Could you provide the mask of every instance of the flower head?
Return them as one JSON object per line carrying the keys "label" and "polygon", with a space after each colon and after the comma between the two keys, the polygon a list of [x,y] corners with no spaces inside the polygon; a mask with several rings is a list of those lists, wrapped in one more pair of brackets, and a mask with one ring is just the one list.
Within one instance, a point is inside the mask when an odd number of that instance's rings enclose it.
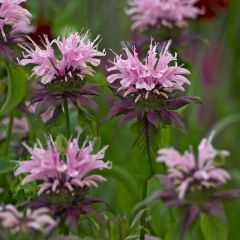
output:
{"label": "flower head", "polygon": [[19,60],[19,64],[24,65],[33,64],[32,75],[40,78],[38,85],[33,87],[34,91],[31,96],[31,104],[37,104],[37,108],[42,110],[42,112],[47,111],[49,108],[54,110],[60,107],[65,99],[70,99],[75,105],[80,103],[82,108],[83,107],[89,108],[95,111],[97,110],[97,104],[91,99],[87,97],[91,95],[99,95],[96,91],[96,84],[88,83],[85,78],[86,75],[93,75],[94,71],[92,66],[98,66],[101,61],[97,58],[105,55],[105,53],[97,50],[97,45],[98,36],[92,43],[88,38],[88,32],[83,37],[77,33],[72,33],[67,37],[60,38],[50,41],[46,36],[44,37],[45,41],[43,48],[41,48],[29,38],[34,48],[27,44],[21,45],[24,50],[23,54],[24,58]]}
{"label": "flower head", "polygon": [[158,161],[164,163],[167,167],[169,173],[168,177],[173,183],[178,194],[178,199],[184,199],[188,193],[204,190],[217,189],[227,182],[231,178],[227,171],[217,166],[217,162],[218,158],[225,158],[230,154],[226,151],[217,151],[212,145],[209,139],[203,139],[198,147],[198,158],[194,157],[193,153],[187,151],[182,155],[174,149],[171,148],[159,150],[158,155],[159,153]]}
{"label": "flower head", "polygon": [[135,49],[131,50],[125,46],[124,47],[125,57],[117,54],[112,67],[107,69],[110,73],[107,79],[111,86],[116,89],[122,100],[119,104],[116,104],[112,110],[112,115],[127,113],[125,117],[128,120],[147,113],[147,119],[156,126],[158,118],[159,118],[168,124],[174,121],[178,126],[181,121],[178,116],[169,110],[175,110],[191,102],[197,101],[197,99],[192,97],[177,97],[176,94],[181,91],[184,91],[186,86],[191,84],[187,77],[190,73],[187,69],[182,66],[179,66],[177,60],[177,54],[172,55],[169,51],[171,41],[161,48],[160,54],[158,51],[159,44],[152,41],[146,58],[141,62]]}
{"label": "flower head", "polygon": [[0,36],[1,49],[7,51],[7,46],[11,45],[15,43],[19,43],[23,35],[28,33],[32,31],[33,28],[30,25],[30,20],[32,16],[28,10],[24,9],[21,5],[21,3],[26,2],[26,0],[0,0]]}
{"label": "flower head", "polygon": [[133,29],[139,28],[145,28],[151,26],[163,26],[170,27],[175,26],[182,27],[187,24],[187,20],[192,19],[196,19],[198,15],[202,14],[202,10],[195,6],[195,5],[198,0],[129,0],[130,7],[127,11],[127,14],[132,16],[134,22],[132,26]]}
{"label": "flower head", "polygon": [[[92,43],[88,38],[88,33],[81,37],[78,33],[72,33],[67,37],[60,38],[53,40],[50,42],[47,36],[44,36],[43,48],[41,48],[34,42],[29,38],[33,45],[33,48],[26,44],[20,46],[24,49],[23,55],[24,59],[19,60],[19,64],[24,66],[30,64],[35,65],[32,71],[32,75],[41,78],[41,82],[45,85],[54,81],[58,81],[81,80],[87,75],[93,75],[94,71],[91,66],[97,66],[100,64],[100,60],[97,57],[105,56],[105,53],[97,50],[97,45],[96,43],[99,37],[97,37]],[[59,52],[60,56],[57,56]]]}
{"label": "flower head", "polygon": [[135,102],[141,99],[145,98],[146,99],[151,95],[160,95],[168,99],[168,93],[171,92],[180,90],[184,91],[184,85],[190,85],[189,80],[184,76],[191,74],[188,70],[178,65],[177,60],[177,54],[173,55],[169,52],[169,48],[172,42],[170,41],[162,48],[160,53],[157,52],[158,44],[154,44],[151,42],[150,48],[146,57],[143,62],[138,58],[138,55],[134,48],[132,51],[125,46],[123,49],[126,56],[125,60],[122,56],[117,55],[112,67],[107,70],[112,73],[107,78],[109,83],[115,83],[119,84],[118,91],[122,91],[124,92],[123,96],[125,97],[130,94],[136,96]]}
{"label": "flower head", "polygon": [[230,154],[224,150],[217,150],[211,145],[211,137],[207,139],[205,137],[198,146],[198,155],[196,158],[191,151],[187,151],[183,154],[181,154],[173,148],[160,149],[158,153],[159,155],[157,161],[164,163],[167,167],[168,175],[160,176],[160,180],[163,186],[163,190],[155,192],[139,205],[150,203],[155,199],[160,199],[164,201],[167,208],[174,207],[178,207],[182,212],[181,220],[182,223],[181,232],[182,239],[189,227],[198,217],[201,212],[204,212],[218,218],[222,217],[224,213],[224,209],[223,204],[224,202],[240,196],[240,189],[235,189],[220,191],[224,184],[230,180],[230,176],[227,171],[220,167],[225,159]]}
{"label": "flower head", "polygon": [[106,179],[100,175],[90,173],[95,170],[110,168],[111,166],[110,162],[104,162],[103,160],[106,147],[105,147],[96,154],[93,153],[93,149],[94,143],[85,141],[85,143],[80,148],[78,144],[78,139],[74,139],[59,148],[58,143],[50,139],[46,150],[39,142],[33,148],[27,147],[32,157],[31,160],[19,162],[19,167],[14,174],[18,175],[26,172],[27,176],[23,179],[22,184],[24,185],[30,182],[38,180],[42,182],[41,188],[38,193],[41,194],[45,192],[61,193],[62,192],[70,192],[74,195],[74,190],[85,189],[94,186],[96,187],[98,182],[106,181]]}
{"label": "flower head", "polygon": [[48,234],[57,224],[57,222],[49,216],[49,210],[46,208],[41,208],[34,210],[28,209],[27,208],[25,212],[20,212],[16,207],[10,204],[0,209],[0,226],[1,226],[5,229],[9,229],[11,233],[15,234],[17,233],[21,234],[22,233],[33,231],[40,232],[44,234]]}

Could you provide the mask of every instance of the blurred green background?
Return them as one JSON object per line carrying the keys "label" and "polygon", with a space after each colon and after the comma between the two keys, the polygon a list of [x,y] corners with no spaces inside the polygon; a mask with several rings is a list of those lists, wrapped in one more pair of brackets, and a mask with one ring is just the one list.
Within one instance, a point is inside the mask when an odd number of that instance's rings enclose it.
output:
{"label": "blurred green background", "polygon": [[[195,150],[202,137],[207,135],[215,128],[217,132],[214,141],[215,147],[229,150],[231,154],[226,163],[226,168],[232,173],[233,179],[229,187],[240,187],[240,153],[239,149],[240,127],[240,2],[236,0],[231,0],[227,9],[217,12],[216,16],[210,19],[192,21],[188,27],[187,31],[199,39],[177,50],[180,58],[189,65],[192,73],[190,78],[192,85],[189,91],[189,95],[200,96],[203,100],[203,105],[199,106],[193,105],[183,110],[184,118],[187,124],[188,129],[185,135],[177,129],[171,128],[170,140],[169,144],[182,151],[192,144]],[[33,15],[33,22],[38,28],[37,34],[47,33],[54,37],[59,35],[67,28],[81,32],[89,29],[93,39],[100,33],[102,40],[99,46],[107,50],[107,56],[102,65],[102,72],[105,72],[107,60],[113,56],[111,49],[115,52],[120,51],[122,41],[129,41],[133,35],[130,30],[131,18],[124,13],[127,6],[127,0],[31,0],[26,4]],[[107,159],[113,161],[114,168],[109,177],[109,181],[101,185],[98,190],[93,190],[94,194],[103,197],[111,207],[110,211],[116,213],[132,213],[133,208],[140,198],[138,190],[141,182],[135,180],[136,173],[131,162],[131,150],[134,140],[129,128],[131,124],[118,125],[117,119],[102,123],[99,134],[102,139],[102,144],[110,145],[107,154]],[[226,210],[229,222],[229,239],[238,239],[240,235],[239,221],[240,215],[240,201],[236,200],[226,204]],[[103,119],[108,110],[111,93],[107,88],[103,73],[98,72],[96,78],[102,85],[107,98],[99,100],[98,104],[101,110],[99,119]],[[160,232],[165,228],[164,219],[168,219],[170,213],[156,205],[152,205],[156,230]],[[151,182],[151,190],[156,189],[159,184],[154,178]],[[161,36],[161,30],[156,30],[159,36]],[[80,125],[82,120],[78,119]],[[83,123],[81,127],[86,128]]]}

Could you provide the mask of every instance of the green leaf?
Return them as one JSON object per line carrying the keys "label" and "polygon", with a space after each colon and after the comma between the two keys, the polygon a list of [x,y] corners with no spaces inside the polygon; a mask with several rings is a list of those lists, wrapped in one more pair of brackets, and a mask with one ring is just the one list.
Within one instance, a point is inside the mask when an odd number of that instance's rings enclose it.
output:
{"label": "green leaf", "polygon": [[8,90],[6,99],[3,105],[1,106],[0,111],[0,116],[2,116],[9,113],[10,112],[22,101],[26,94],[27,90],[27,81],[26,74],[23,68],[13,63],[7,63],[6,65],[8,72]]}
{"label": "green leaf", "polygon": [[216,218],[212,216],[205,214],[201,214],[200,219],[200,221],[201,229],[205,238],[205,240],[227,240],[228,232],[228,230],[226,224],[225,224]]}
{"label": "green leaf", "polygon": [[179,224],[173,223],[171,223],[168,225],[168,227],[169,225],[168,230],[164,239],[165,240],[174,240],[177,238],[175,237],[179,235]]}
{"label": "green leaf", "polygon": [[139,120],[132,125],[132,130],[136,140],[133,146],[132,151],[132,158],[134,166],[136,171],[136,175],[140,178],[144,180],[148,180],[155,174],[163,172],[163,166],[159,163],[156,162],[157,152],[160,147],[165,147],[169,144],[169,140],[170,136],[169,129],[166,127],[160,126],[157,130],[155,127],[144,120]]}
{"label": "green leaf", "polygon": [[124,168],[115,164],[113,164],[111,171],[107,170],[103,170],[104,176],[110,176],[114,178],[123,184],[126,189],[134,200],[135,201],[139,200],[139,195],[137,187],[138,187],[137,183],[132,175]]}
{"label": "green leaf", "polygon": [[16,165],[16,162],[14,161],[3,158],[0,158],[0,174],[5,174],[10,172],[13,171]]}

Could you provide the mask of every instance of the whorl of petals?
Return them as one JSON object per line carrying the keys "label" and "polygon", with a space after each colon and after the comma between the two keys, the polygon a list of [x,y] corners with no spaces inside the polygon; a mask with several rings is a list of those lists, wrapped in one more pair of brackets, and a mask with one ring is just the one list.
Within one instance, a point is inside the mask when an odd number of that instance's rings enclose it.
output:
{"label": "whorl of petals", "polygon": [[46,234],[57,225],[56,221],[50,217],[49,213],[49,209],[45,208],[40,208],[35,210],[29,209],[28,209],[24,212],[20,212],[16,207],[10,204],[8,204],[0,210],[0,223],[3,227],[4,228],[8,229],[13,233],[21,233],[21,231],[32,230]]}
{"label": "whorl of petals", "polygon": [[[40,78],[42,83],[46,84],[50,83],[55,80],[68,81],[68,79],[83,79],[87,75],[93,75],[94,73],[92,66],[97,66],[100,64],[100,60],[97,57],[105,56],[105,52],[101,52],[97,50],[99,35],[92,43],[89,39],[89,35],[88,32],[82,36],[75,32],[66,37],[55,39],[50,42],[47,36],[44,36],[43,44],[43,48],[40,48],[30,37],[29,39],[33,45],[27,44],[23,44],[19,46],[23,49],[23,59],[19,60],[19,64],[24,66],[29,64],[33,64],[32,75]],[[59,52],[61,56],[57,56],[57,52]]]}
{"label": "whorl of petals", "polygon": [[[9,37],[11,40],[12,38],[16,38],[18,34],[25,34],[30,32],[34,29],[30,26],[30,20],[32,16],[30,12],[26,9],[25,9],[20,5],[24,2],[26,2],[26,0],[0,0],[0,28],[1,34],[3,41],[7,42]],[[6,30],[7,27],[7,32]]]}
{"label": "whorl of petals", "polygon": [[179,199],[184,199],[187,192],[191,190],[197,189],[199,190],[203,189],[216,188],[226,183],[230,178],[229,173],[225,170],[217,166],[216,159],[218,157],[225,158],[230,154],[226,151],[217,151],[212,145],[210,139],[205,138],[201,142],[198,147],[198,158],[196,159],[192,152],[186,151],[182,156],[179,152],[172,148],[168,148],[159,150],[158,155],[159,153],[158,160],[159,162],[163,162],[167,166],[168,174],[169,172],[168,178],[170,178],[175,185],[178,195]]}
{"label": "whorl of petals", "polygon": [[185,91],[185,85],[190,85],[190,81],[184,76],[191,74],[188,70],[177,64],[177,54],[173,55],[169,52],[171,41],[168,41],[161,49],[160,54],[158,51],[159,44],[152,41],[147,56],[143,62],[139,59],[138,55],[135,49],[131,50],[124,45],[123,49],[125,57],[117,54],[112,67],[108,68],[110,75],[106,78],[110,84],[117,86],[119,92],[123,92],[123,96],[133,95],[136,102],[142,99],[146,99],[152,95],[159,96],[168,99],[168,95],[174,91]]}
{"label": "whorl of petals", "polygon": [[42,182],[41,188],[40,188],[38,193],[41,194],[45,192],[52,192],[67,191],[74,192],[75,189],[80,189],[92,187],[92,186],[97,187],[98,183],[106,180],[103,176],[96,174],[90,174],[94,170],[111,169],[111,162],[104,162],[103,159],[107,147],[105,147],[95,154],[93,152],[94,142],[85,141],[83,145],[80,148],[78,144],[78,139],[74,139],[68,143],[67,149],[64,155],[58,151],[55,143],[50,139],[46,150],[39,142],[32,148],[26,146],[31,155],[31,160],[23,161],[19,161],[19,166],[15,173],[15,175],[26,173],[28,175],[23,179],[22,184],[24,185],[30,182],[38,180]]}
{"label": "whorl of petals", "polygon": [[132,16],[133,22],[132,29],[141,28],[145,28],[151,26],[164,26],[169,27],[176,26],[181,27],[186,26],[187,20],[192,19],[196,19],[200,15],[204,13],[203,9],[198,8],[195,4],[199,1],[197,0],[129,0],[129,9],[127,10],[127,14]]}

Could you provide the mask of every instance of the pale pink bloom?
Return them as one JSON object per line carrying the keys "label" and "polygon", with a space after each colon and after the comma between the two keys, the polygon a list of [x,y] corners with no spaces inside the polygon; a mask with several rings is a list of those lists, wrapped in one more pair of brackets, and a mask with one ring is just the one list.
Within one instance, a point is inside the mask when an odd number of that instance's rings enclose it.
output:
{"label": "pale pink bloom", "polygon": [[30,20],[32,16],[30,12],[26,9],[24,9],[21,5],[21,3],[26,2],[26,0],[0,0],[0,29],[3,41],[7,42],[9,40],[14,40],[19,37],[17,36],[20,34],[25,34],[30,32],[34,29],[30,26]]}
{"label": "pale pink bloom", "polygon": [[145,28],[151,26],[164,26],[169,27],[176,26],[181,27],[186,26],[187,20],[192,19],[196,19],[199,15],[203,13],[203,10],[194,5],[199,1],[197,0],[129,0],[129,4],[130,6],[127,12],[128,15],[132,15],[133,22],[132,29],[141,28]]}
{"label": "pale pink bloom", "polygon": [[190,85],[189,81],[184,75],[191,74],[188,70],[178,65],[177,60],[177,54],[173,55],[169,52],[169,48],[171,44],[171,40],[162,48],[160,54],[157,50],[159,43],[153,44],[153,41],[152,41],[146,58],[142,62],[138,57],[135,47],[132,51],[125,46],[123,49],[125,53],[125,58],[117,54],[112,67],[108,68],[108,71],[111,72],[107,79],[109,83],[118,85],[118,91],[124,91],[124,98],[128,95],[133,95],[136,97],[135,102],[143,98],[147,99],[150,95],[160,95],[164,97],[164,98],[168,98],[168,93],[179,90],[184,91],[184,85]]}
{"label": "pale pink bloom", "polygon": [[33,148],[27,147],[31,155],[32,160],[22,161],[19,162],[19,166],[14,175],[25,173],[28,175],[22,181],[23,185],[33,181],[40,180],[42,183],[39,193],[40,194],[47,191],[58,192],[62,190],[66,190],[72,192],[77,188],[86,188],[94,186],[97,187],[97,183],[107,180],[99,174],[90,174],[94,170],[111,169],[111,163],[102,161],[107,147],[104,148],[95,154],[93,152],[94,143],[85,141],[83,146],[79,147],[77,138],[69,142],[64,156],[58,151],[56,145],[51,138],[48,142],[47,150],[38,142]]}
{"label": "pale pink bloom", "polygon": [[13,233],[17,233],[21,234],[21,232],[24,232],[32,230],[40,232],[46,234],[51,230],[57,225],[57,223],[54,219],[50,217],[48,208],[41,208],[34,210],[28,209],[27,208],[25,212],[20,212],[16,207],[10,204],[0,209],[0,224],[4,228],[8,229]]}
{"label": "pale pink bloom", "polygon": [[[28,122],[27,118],[23,117],[24,118],[14,118],[13,122],[12,133],[14,137],[24,137],[28,134],[29,130]],[[9,118],[5,118],[1,121],[2,129],[4,129],[0,135],[0,139],[5,139],[6,137],[7,130],[9,123]]]}
{"label": "pale pink bloom", "polygon": [[179,199],[184,199],[187,192],[191,191],[204,189],[217,188],[228,181],[230,177],[229,173],[225,170],[217,166],[216,159],[218,157],[226,158],[229,154],[227,151],[219,151],[214,148],[211,143],[209,139],[203,139],[198,147],[198,158],[196,158],[192,152],[186,151],[182,156],[179,152],[172,148],[168,148],[159,150],[158,155],[159,153],[158,161],[164,163],[167,167],[169,175],[168,176],[175,185],[178,195]]}
{"label": "pale pink bloom", "polygon": [[123,49],[125,53],[125,57],[117,54],[112,67],[108,68],[110,74],[107,78],[108,82],[116,86],[121,93],[122,91],[124,97],[130,95],[135,97],[135,103],[141,99],[146,99],[153,95],[163,97],[167,99],[169,94],[175,91],[184,91],[185,85],[190,85],[189,80],[184,76],[190,74],[188,70],[177,64],[177,54],[172,55],[169,51],[171,40],[166,45],[162,47],[160,53],[158,51],[159,43],[154,44],[152,41],[146,58],[141,62],[134,47],[132,51],[124,45]]}
{"label": "pale pink bloom", "polygon": [[[34,42],[29,38],[32,43],[33,47],[28,44],[20,45],[24,51],[23,54],[24,59],[19,60],[19,64],[24,66],[30,64],[34,65],[32,72],[32,76],[35,76],[41,78],[41,82],[44,84],[50,83],[55,80],[67,81],[70,79],[83,79],[87,75],[93,75],[94,71],[91,66],[97,66],[100,64],[100,60],[97,57],[105,56],[105,52],[101,52],[97,50],[98,43],[97,42],[99,38],[98,36],[92,43],[89,39],[89,34],[87,33],[82,36],[77,33],[71,33],[68,37],[64,37],[56,39],[50,42],[47,36],[44,36],[43,47],[40,47]],[[61,53],[57,56],[57,52]]]}

